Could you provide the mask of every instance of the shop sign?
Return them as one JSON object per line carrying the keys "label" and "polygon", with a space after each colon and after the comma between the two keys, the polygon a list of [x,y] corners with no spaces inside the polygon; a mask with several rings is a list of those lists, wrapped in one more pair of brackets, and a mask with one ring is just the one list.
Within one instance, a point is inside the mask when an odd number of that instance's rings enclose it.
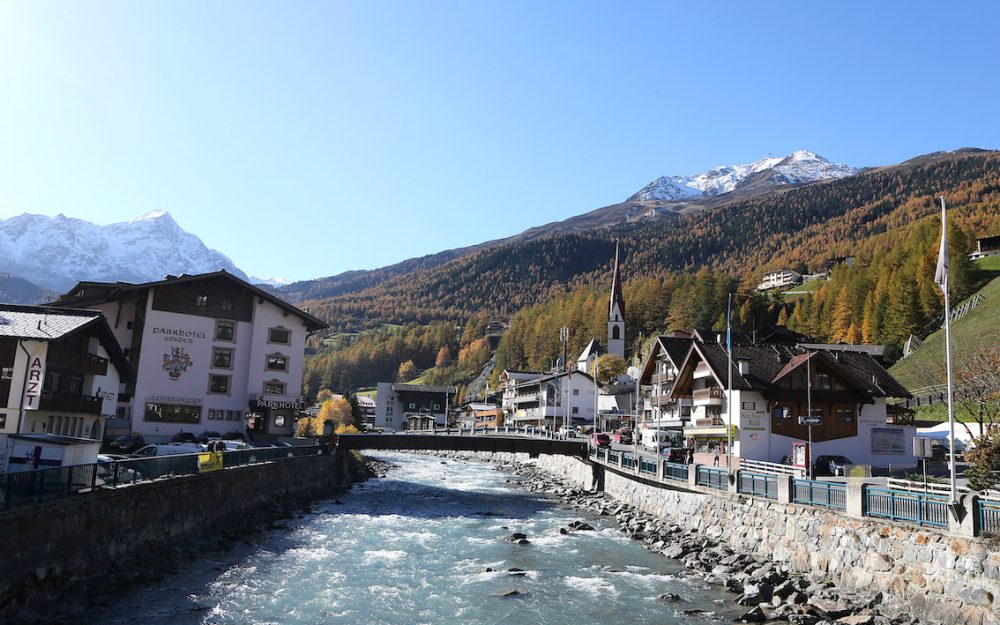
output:
{"label": "shop sign", "polygon": [[274,398],[257,398],[250,401],[250,407],[256,409],[263,409],[274,410],[279,409],[300,410],[304,410],[304,400],[300,397],[294,398],[284,398],[280,399]]}

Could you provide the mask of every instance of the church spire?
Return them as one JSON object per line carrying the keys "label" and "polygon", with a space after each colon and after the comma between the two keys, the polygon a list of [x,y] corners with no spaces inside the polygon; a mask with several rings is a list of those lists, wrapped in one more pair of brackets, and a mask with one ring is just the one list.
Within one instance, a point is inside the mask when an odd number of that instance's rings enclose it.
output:
{"label": "church spire", "polygon": [[620,265],[619,242],[616,240],[616,251],[613,271],[612,288],[609,303],[609,309],[607,345],[609,354],[616,354],[624,357],[625,327],[625,305],[622,291]]}

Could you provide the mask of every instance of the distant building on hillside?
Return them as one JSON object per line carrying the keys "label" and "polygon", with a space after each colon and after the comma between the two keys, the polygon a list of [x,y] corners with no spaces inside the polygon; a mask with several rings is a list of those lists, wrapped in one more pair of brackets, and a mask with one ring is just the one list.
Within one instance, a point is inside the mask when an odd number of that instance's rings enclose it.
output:
{"label": "distant building on hillside", "polygon": [[304,407],[301,389],[306,336],[327,326],[323,321],[261,289],[223,271],[197,275],[167,276],[164,280],[140,284],[93,282],[81,282],[52,305],[60,307],[85,307],[103,311],[127,358],[132,375],[118,393],[117,420],[123,430],[142,434],[150,443],[168,440],[179,432],[232,431],[278,436],[292,436],[295,418]]}
{"label": "distant building on hillside", "polygon": [[977,238],[977,243],[976,250],[972,252],[968,256],[970,260],[976,260],[980,258],[984,258],[990,256],[1000,254],[1000,235],[992,236]]}
{"label": "distant building on hillside", "polygon": [[767,290],[775,288],[780,288],[797,285],[802,283],[802,275],[794,270],[788,269],[782,269],[782,270],[771,272],[765,275],[763,279],[757,287],[757,290]]}

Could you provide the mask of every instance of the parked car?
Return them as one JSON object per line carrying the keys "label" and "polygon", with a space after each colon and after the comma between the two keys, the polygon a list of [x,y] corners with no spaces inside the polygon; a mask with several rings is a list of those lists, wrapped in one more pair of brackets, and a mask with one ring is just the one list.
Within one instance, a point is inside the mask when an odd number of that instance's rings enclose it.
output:
{"label": "parked car", "polygon": [[157,456],[199,453],[205,450],[204,446],[199,443],[190,443],[151,444],[136,451],[132,456],[139,457],[153,457]]}
{"label": "parked car", "polygon": [[198,439],[198,443],[207,443],[212,440],[218,440],[222,438],[222,436],[219,432],[215,431],[205,431]]}
{"label": "parked car", "polygon": [[591,437],[591,444],[597,447],[601,447],[608,448],[611,446],[611,440],[610,436],[606,433],[601,432],[599,433],[593,433]]}
{"label": "parked car", "polygon": [[633,440],[631,431],[627,429],[623,429],[621,430],[617,430],[612,433],[611,437],[614,442],[625,445],[632,444]]}
{"label": "parked car", "polygon": [[814,475],[831,475],[838,476],[845,475],[847,465],[855,464],[851,460],[844,456],[838,455],[822,455],[817,457],[814,466]]}
{"label": "parked car", "polygon": [[146,442],[141,434],[130,434],[117,437],[108,442],[106,446],[109,453],[114,453],[129,454],[146,445]]}
{"label": "parked car", "polygon": [[577,437],[578,433],[576,429],[571,427],[563,426],[558,429],[559,434],[568,438],[573,438]]}
{"label": "parked car", "polygon": [[194,444],[198,443],[197,438],[194,433],[181,431],[177,433],[172,437],[171,442],[176,443],[190,443]]}

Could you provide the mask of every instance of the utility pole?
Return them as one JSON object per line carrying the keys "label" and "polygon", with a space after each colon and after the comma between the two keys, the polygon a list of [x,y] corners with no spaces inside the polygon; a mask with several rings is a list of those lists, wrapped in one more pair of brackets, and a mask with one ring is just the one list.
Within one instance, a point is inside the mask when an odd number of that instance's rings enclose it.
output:
{"label": "utility pole", "polygon": [[814,476],[813,454],[812,417],[811,386],[811,355],[806,360],[807,388],[808,440],[807,465],[808,479],[812,480]]}
{"label": "utility pole", "polygon": [[[560,328],[560,337],[563,347],[563,374],[567,374],[567,366],[569,331],[568,325]],[[563,403],[564,413],[564,424],[568,423],[569,400],[570,394],[568,380],[568,376],[563,376],[568,381],[560,385],[565,388],[564,394],[565,400]],[[557,430],[557,416],[554,412],[553,417],[553,431]]]}

